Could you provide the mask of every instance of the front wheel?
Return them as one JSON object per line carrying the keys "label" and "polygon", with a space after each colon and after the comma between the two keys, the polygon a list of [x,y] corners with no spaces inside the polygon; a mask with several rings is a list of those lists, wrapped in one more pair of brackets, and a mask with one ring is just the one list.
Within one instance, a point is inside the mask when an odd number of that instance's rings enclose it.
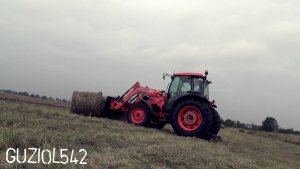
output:
{"label": "front wheel", "polygon": [[204,103],[199,100],[190,99],[186,99],[178,103],[174,108],[171,117],[171,124],[174,130],[178,135],[187,136],[196,136],[201,137],[202,135],[206,135],[211,126],[212,122],[212,116],[209,109],[209,105],[206,103]]}
{"label": "front wheel", "polygon": [[136,103],[131,106],[127,114],[127,121],[130,123],[132,123],[139,126],[147,126],[149,125],[151,120],[150,117],[150,112],[149,107],[142,103]]}

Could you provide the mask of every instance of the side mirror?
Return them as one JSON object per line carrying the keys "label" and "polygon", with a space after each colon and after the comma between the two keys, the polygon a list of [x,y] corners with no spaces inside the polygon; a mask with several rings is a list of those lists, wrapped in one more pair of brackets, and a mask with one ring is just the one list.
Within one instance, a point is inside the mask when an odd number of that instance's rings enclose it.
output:
{"label": "side mirror", "polygon": [[172,78],[173,76],[169,74],[165,73],[163,73],[163,79],[165,80],[166,77],[169,76]]}
{"label": "side mirror", "polygon": [[167,99],[169,99],[171,95],[170,93],[167,93]]}

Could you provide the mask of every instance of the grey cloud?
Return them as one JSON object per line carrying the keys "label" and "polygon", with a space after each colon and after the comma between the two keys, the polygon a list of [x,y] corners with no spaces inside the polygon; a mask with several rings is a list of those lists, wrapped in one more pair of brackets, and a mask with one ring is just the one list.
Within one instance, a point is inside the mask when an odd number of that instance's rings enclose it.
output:
{"label": "grey cloud", "polygon": [[300,54],[300,23],[299,2],[295,0],[279,1],[280,0],[252,1],[222,1],[194,0],[186,2],[177,0],[153,1],[143,0],[112,1],[48,0],[43,1],[23,0],[16,1],[2,0],[0,6],[0,88],[30,91],[55,97],[70,97],[73,90],[103,91],[107,95],[116,95],[121,94],[136,81],[154,88],[165,89],[168,82],[160,80],[163,72],[184,71],[194,71],[201,72],[205,69],[209,70],[209,78],[214,82],[211,86],[211,98],[216,100],[219,106],[219,110],[223,118],[229,118],[249,122],[259,123],[267,116],[275,116],[283,127],[291,127],[300,129],[297,118],[300,119],[298,108],[300,77],[299,72]]}

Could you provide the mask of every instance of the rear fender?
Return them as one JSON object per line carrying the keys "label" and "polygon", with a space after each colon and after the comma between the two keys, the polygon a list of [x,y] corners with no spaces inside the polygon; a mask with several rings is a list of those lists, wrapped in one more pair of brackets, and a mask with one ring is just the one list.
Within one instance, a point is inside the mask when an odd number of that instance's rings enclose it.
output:
{"label": "rear fender", "polygon": [[215,102],[215,100],[213,100],[210,102],[210,106],[214,108],[217,108],[217,106]]}
{"label": "rear fender", "polygon": [[209,104],[210,104],[210,102],[207,98],[199,96],[199,95],[190,94],[188,95],[182,96],[176,99],[178,100],[174,101],[171,107],[171,111],[172,113],[175,106],[176,105],[183,100],[188,99],[195,99],[201,101],[199,102],[203,102]]}

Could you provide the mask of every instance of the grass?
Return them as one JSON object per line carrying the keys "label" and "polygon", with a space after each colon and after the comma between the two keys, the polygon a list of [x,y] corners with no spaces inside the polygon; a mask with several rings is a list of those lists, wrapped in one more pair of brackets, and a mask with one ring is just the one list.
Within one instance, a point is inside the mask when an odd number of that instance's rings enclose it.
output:
{"label": "grass", "polygon": [[0,100],[16,101],[17,102],[28,103],[32,104],[48,106],[64,108],[70,108],[70,103],[66,102],[53,100],[38,98],[27,96],[23,96],[14,94],[2,93],[0,91]]}
{"label": "grass", "polygon": [[254,131],[247,131],[247,133],[252,134],[263,137],[270,138],[283,141],[290,143],[296,144],[300,145],[300,136],[298,135],[288,134],[278,133],[270,132],[258,131],[260,132]]}
{"label": "grass", "polygon": [[[81,116],[70,113],[68,109],[46,107],[12,102],[0,101],[0,168],[96,168],[156,168],[191,168],[210,169],[257,169],[261,168],[280,169],[297,169],[300,165],[300,146],[289,142],[274,138],[271,138],[254,134],[242,133],[237,129],[225,128],[227,129],[221,129],[220,134],[224,141],[220,142],[210,142],[196,138],[182,137],[175,135],[171,127],[167,126],[161,131],[131,125],[121,121],[115,121],[107,119]],[[87,150],[87,165],[67,165],[17,164],[13,164],[9,165],[5,160],[5,151],[10,147],[18,148],[22,149],[32,147],[44,149],[63,148],[72,149],[76,151],[83,148]]]}

